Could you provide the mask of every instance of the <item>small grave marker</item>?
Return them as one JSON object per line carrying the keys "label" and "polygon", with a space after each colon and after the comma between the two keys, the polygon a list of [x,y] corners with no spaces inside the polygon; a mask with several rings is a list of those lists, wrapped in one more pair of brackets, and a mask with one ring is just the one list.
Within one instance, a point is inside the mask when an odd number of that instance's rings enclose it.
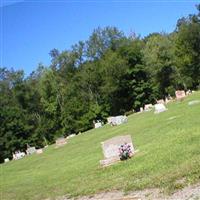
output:
{"label": "small grave marker", "polygon": [[25,153],[20,151],[15,151],[17,152],[13,153],[13,160],[17,160],[23,158],[25,155]]}
{"label": "small grave marker", "polygon": [[112,126],[121,125],[119,124],[127,123],[128,119],[126,116],[121,115],[119,116],[111,117],[107,118],[108,124],[110,124]]}
{"label": "small grave marker", "polygon": [[62,137],[63,138],[58,138],[56,141],[56,148],[63,146],[67,143],[67,139]]}
{"label": "small grave marker", "polygon": [[36,152],[38,154],[42,154],[43,153],[43,149],[37,149]]}
{"label": "small grave marker", "polygon": [[10,161],[9,158],[5,158],[4,161],[6,163]]}
{"label": "small grave marker", "polygon": [[165,104],[165,101],[162,99],[158,100],[157,99],[157,104]]}
{"label": "small grave marker", "polygon": [[28,147],[26,151],[27,155],[31,155],[35,153],[36,152],[36,148],[34,147],[29,147],[29,149]]}
{"label": "small grave marker", "polygon": [[183,100],[184,99],[186,95],[184,90],[177,90],[175,93],[177,101],[178,100]]}
{"label": "small grave marker", "polygon": [[161,104],[155,104],[155,112],[153,113],[157,114],[165,111],[168,109],[164,106],[166,105],[159,103]]}
{"label": "small grave marker", "polygon": [[102,127],[102,123],[100,122],[98,122],[94,124],[95,129],[98,128]]}

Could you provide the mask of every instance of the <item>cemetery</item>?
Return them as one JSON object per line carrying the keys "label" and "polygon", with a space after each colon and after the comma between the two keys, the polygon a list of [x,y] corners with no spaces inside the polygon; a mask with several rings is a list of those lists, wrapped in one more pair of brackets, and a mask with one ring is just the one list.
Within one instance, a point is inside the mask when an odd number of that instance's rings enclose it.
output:
{"label": "cemetery", "polygon": [[[5,200],[15,199],[16,200],[26,199],[35,200],[54,198],[65,195],[69,195],[72,197],[80,197],[83,195],[91,195],[113,189],[117,188],[121,191],[129,192],[139,190],[144,190],[150,187],[166,191],[170,194],[177,190],[177,187],[184,187],[190,184],[198,183],[199,179],[200,169],[199,144],[200,131],[199,115],[200,105],[198,102],[200,99],[200,93],[197,92],[184,98],[184,101],[178,102],[173,102],[167,105],[167,113],[164,107],[159,104],[154,105],[156,110],[147,112],[143,112],[139,115],[133,114],[128,116],[128,122],[121,126],[115,126],[113,127],[108,124],[100,128],[90,130],[77,137],[72,135],[73,139],[59,138],[54,145],[49,145],[42,155],[43,150],[32,147],[28,148],[26,152],[34,156],[27,156],[17,161],[10,161],[6,160],[2,167],[4,173],[0,175],[4,182],[0,187]],[[128,152],[127,159],[123,160],[124,153]],[[162,114],[154,115],[155,111],[159,112],[162,111]],[[192,101],[194,106],[188,106]],[[62,147],[55,150],[55,146]],[[125,148],[127,152],[122,151]],[[167,123],[170,122],[170,127]]]}
{"label": "cemetery", "polygon": [[200,2],[187,0],[156,0],[148,1],[130,0],[126,1],[76,0],[47,1],[33,0],[1,0],[0,7],[1,18],[0,81],[0,200],[188,200],[200,200]]}

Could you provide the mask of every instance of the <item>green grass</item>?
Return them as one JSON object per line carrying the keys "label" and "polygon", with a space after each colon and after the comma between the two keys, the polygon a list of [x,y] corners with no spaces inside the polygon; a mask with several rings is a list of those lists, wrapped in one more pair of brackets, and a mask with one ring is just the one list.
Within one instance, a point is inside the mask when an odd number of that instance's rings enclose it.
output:
{"label": "green grass", "polygon": [[[167,105],[168,111],[155,115],[153,111],[129,116],[128,123],[116,127],[112,127],[107,125],[99,129],[89,131],[83,134],[70,139],[66,146],[56,149],[52,146],[45,149],[43,154],[39,155],[32,155],[20,160],[14,161],[1,165],[0,186],[1,196],[1,200],[20,200],[53,198],[59,196],[67,194],[71,196],[85,195],[92,194],[103,191],[117,190],[130,191],[148,188],[160,188],[167,192],[171,192],[193,183],[200,181],[200,104],[188,106],[188,101],[200,99],[200,91],[188,97],[182,102],[174,102]],[[119,163],[104,169],[99,166],[99,160],[103,159],[103,156],[100,142],[117,135],[124,135],[131,134],[134,145],[139,151],[133,158],[127,161]]]}

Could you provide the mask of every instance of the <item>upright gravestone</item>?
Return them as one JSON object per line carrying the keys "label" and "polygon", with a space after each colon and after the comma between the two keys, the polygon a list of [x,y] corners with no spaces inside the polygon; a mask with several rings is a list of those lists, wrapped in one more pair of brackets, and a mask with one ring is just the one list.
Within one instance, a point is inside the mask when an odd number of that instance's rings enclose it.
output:
{"label": "upright gravestone", "polygon": [[36,152],[36,154],[42,154],[43,153],[43,149],[37,149]]}
{"label": "upright gravestone", "polygon": [[164,104],[158,103],[160,104],[155,104],[155,112],[154,113],[156,114],[166,111],[167,109]]}
{"label": "upright gravestone", "polygon": [[100,122],[98,122],[94,124],[95,129],[98,128],[102,127],[102,123]]}
{"label": "upright gravestone", "polygon": [[4,161],[6,163],[10,161],[9,158],[5,158]]}
{"label": "upright gravestone", "polygon": [[157,104],[165,104],[165,101],[163,99],[159,99],[158,101],[157,99]]}
{"label": "upright gravestone", "polygon": [[62,138],[58,138],[56,141],[56,148],[63,146],[67,143],[67,139],[63,137]]}
{"label": "upright gravestone", "polygon": [[27,155],[30,155],[36,152],[36,148],[34,147],[29,147],[29,149],[28,147],[26,151]]}
{"label": "upright gravestone", "polygon": [[130,145],[130,150],[131,148],[132,156],[135,152],[135,150],[133,146],[131,137],[130,135],[127,135],[123,136],[117,136],[107,140],[101,143],[102,144],[102,148],[104,156],[104,160],[101,160],[100,163],[103,166],[108,166],[116,162],[120,161],[119,150],[120,146],[124,144]]}
{"label": "upright gravestone", "polygon": [[125,123],[127,123],[128,119],[126,116],[121,115],[119,116],[111,117],[107,118],[108,124],[113,125],[111,126],[115,126]]}
{"label": "upright gravestone", "polygon": [[184,90],[177,90],[175,93],[177,101],[178,100],[183,100],[184,99],[186,95]]}
{"label": "upright gravestone", "polygon": [[146,104],[144,107],[144,111],[151,111],[154,106],[151,104]]}

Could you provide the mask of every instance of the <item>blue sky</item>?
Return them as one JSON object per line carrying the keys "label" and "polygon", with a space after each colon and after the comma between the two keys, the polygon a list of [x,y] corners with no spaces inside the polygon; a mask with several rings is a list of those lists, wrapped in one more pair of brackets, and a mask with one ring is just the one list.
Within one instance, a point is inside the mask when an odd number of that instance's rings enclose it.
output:
{"label": "blue sky", "polygon": [[0,44],[1,48],[0,52],[1,62],[1,66],[17,69],[23,69],[26,75],[30,74],[34,70],[35,70],[40,62],[46,65],[50,64],[50,58],[49,53],[51,49],[56,48],[60,50],[69,49],[71,45],[75,44],[80,40],[86,40],[92,32],[95,27],[116,26],[127,35],[132,31],[143,36],[153,32],[162,32],[160,31],[170,32],[174,30],[177,19],[186,15],[197,12],[195,6],[199,1],[184,1],[180,0],[156,1],[140,0],[118,1],[102,1],[98,0],[94,1],[71,1],[54,1],[40,0],[31,1],[27,0],[21,1],[14,0],[12,1],[0,0],[1,29],[0,34]]}

